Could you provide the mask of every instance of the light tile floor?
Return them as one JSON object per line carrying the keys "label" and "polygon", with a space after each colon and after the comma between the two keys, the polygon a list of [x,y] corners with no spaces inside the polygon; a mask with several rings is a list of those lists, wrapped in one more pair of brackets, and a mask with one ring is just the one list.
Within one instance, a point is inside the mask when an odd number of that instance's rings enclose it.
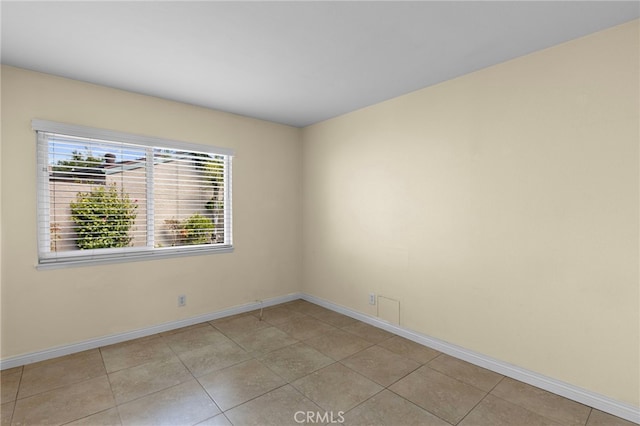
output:
{"label": "light tile floor", "polygon": [[298,300],[265,310],[261,321],[258,312],[243,314],[1,372],[1,425],[269,425],[326,424],[341,422],[347,425],[517,426],[521,425],[632,426],[628,422],[583,405],[459,360],[374,327],[302,300]]}

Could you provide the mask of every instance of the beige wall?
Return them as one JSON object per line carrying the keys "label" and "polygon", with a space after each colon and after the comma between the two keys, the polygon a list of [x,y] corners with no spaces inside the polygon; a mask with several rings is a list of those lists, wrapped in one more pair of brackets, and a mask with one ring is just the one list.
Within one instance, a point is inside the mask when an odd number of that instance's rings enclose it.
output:
{"label": "beige wall", "polygon": [[375,314],[375,308],[367,305],[369,291],[400,300],[402,326],[634,405],[639,406],[639,182],[639,36],[638,21],[538,52],[303,129],[303,291],[365,313]]}
{"label": "beige wall", "polygon": [[[301,271],[300,228],[301,161],[300,130],[289,127],[51,76],[3,66],[1,75],[2,117],[2,341],[1,355],[2,359],[27,353],[204,314],[265,298],[280,296],[299,291]],[[33,118],[76,124],[189,142],[227,147],[236,150],[233,173],[234,241],[236,249],[233,253],[55,270],[36,270],[36,139],[30,123]],[[187,294],[187,307],[177,308],[178,294]]]}

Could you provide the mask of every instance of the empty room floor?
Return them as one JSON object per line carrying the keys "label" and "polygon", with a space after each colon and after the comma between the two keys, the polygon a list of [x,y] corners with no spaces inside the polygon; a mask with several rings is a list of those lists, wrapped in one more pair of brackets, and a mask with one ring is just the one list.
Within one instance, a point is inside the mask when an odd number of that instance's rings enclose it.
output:
{"label": "empty room floor", "polygon": [[1,381],[1,425],[41,425],[46,424],[97,425],[293,425],[301,424],[395,425],[509,425],[633,425],[626,421],[564,398],[459,360],[301,299],[264,310],[262,321],[256,311],[200,324],[131,341],[2,371]]}

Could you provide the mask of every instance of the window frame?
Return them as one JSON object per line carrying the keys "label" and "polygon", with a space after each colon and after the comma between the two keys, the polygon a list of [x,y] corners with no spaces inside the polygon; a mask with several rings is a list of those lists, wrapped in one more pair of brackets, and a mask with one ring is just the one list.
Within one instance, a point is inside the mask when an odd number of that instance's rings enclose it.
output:
{"label": "window frame", "polygon": [[[53,269],[78,266],[128,262],[187,256],[227,253],[233,252],[232,166],[235,150],[210,145],[198,144],[70,124],[34,119],[31,124],[36,136],[37,197],[36,204],[37,247],[38,269]],[[48,149],[41,149],[43,143],[41,139],[52,133],[67,136],[85,138],[108,142],[130,144],[149,149],[159,148],[164,149],[168,148],[178,150],[224,156],[224,243],[220,244],[186,245],[170,247],[131,247],[78,250],[59,252],[51,252],[50,247],[50,202],[49,190]],[[147,170],[153,175],[153,167],[149,168],[154,162],[147,154]],[[152,188],[147,187],[147,193],[153,201]],[[147,233],[152,232],[153,224],[147,226]]]}

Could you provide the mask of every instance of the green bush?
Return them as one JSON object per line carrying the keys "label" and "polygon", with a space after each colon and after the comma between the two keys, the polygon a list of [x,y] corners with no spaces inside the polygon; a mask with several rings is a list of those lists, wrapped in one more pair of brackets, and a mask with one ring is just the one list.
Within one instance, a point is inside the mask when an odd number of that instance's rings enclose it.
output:
{"label": "green bush", "polygon": [[76,196],[76,201],[70,204],[72,219],[75,224],[75,229],[77,236],[76,244],[81,249],[90,249],[124,247],[129,246],[131,241],[130,230],[134,223],[136,216],[137,203],[130,200],[129,196],[123,191],[119,193],[115,183],[111,185],[98,187],[88,192],[79,192]]}
{"label": "green bush", "polygon": [[211,242],[212,237],[214,230],[214,223],[209,219],[199,214],[195,214],[185,220],[181,227],[182,232],[181,233],[183,244],[187,245],[206,244]]}

